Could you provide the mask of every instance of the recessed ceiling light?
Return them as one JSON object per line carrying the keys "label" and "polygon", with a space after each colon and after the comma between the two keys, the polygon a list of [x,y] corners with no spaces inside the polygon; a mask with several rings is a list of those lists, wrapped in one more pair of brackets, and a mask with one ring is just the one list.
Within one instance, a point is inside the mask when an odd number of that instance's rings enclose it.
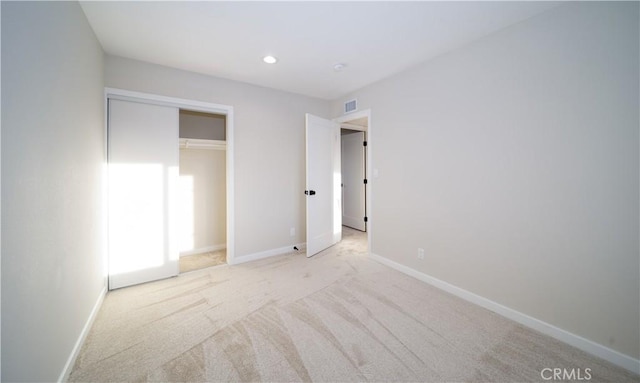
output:
{"label": "recessed ceiling light", "polygon": [[345,69],[347,65],[348,64],[342,63],[336,63],[333,68],[334,68],[335,71],[341,71]]}
{"label": "recessed ceiling light", "polygon": [[263,60],[265,63],[272,64],[276,63],[278,61],[276,57],[268,55],[263,58]]}

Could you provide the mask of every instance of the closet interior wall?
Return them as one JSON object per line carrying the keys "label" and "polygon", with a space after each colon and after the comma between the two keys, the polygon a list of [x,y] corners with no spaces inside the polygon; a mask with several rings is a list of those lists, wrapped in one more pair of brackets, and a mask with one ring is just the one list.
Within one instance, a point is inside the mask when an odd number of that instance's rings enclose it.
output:
{"label": "closet interior wall", "polygon": [[226,169],[225,116],[184,110],[180,110],[180,165],[180,201],[179,205],[180,215],[179,235],[181,256],[210,252],[226,248]]}

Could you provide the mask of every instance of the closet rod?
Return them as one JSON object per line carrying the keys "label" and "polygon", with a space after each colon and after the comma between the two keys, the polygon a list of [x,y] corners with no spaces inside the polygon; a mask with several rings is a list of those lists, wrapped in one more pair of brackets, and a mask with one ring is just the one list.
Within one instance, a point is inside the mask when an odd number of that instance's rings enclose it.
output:
{"label": "closet rod", "polygon": [[226,141],[218,140],[195,139],[187,138],[180,138],[179,143],[180,148],[191,149],[197,149],[220,150],[226,150]]}

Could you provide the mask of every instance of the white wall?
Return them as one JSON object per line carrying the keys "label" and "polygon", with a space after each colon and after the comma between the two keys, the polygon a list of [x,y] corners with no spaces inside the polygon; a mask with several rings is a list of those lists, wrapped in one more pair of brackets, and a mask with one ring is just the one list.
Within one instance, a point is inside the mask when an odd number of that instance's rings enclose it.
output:
{"label": "white wall", "polygon": [[179,228],[187,238],[182,237],[180,251],[191,253],[195,250],[222,246],[226,245],[226,150],[180,149],[180,187],[181,195],[180,208],[186,221],[180,223]]}
{"label": "white wall", "polygon": [[[413,69],[367,87],[333,103],[332,110],[338,116],[343,102],[357,96],[360,109],[371,108],[373,167],[379,169],[380,178],[373,179],[372,252],[637,359],[640,355],[639,176],[639,11],[637,2],[617,3],[570,3],[456,50]],[[417,248],[426,249],[426,259],[417,261]]]}
{"label": "white wall", "polygon": [[[326,101],[189,72],[107,55],[105,62],[105,86],[174,97],[234,106],[235,226],[235,258],[304,242],[305,229],[304,180],[304,113],[308,112],[328,118],[329,105]],[[289,227],[295,227],[297,235],[290,238]]]}
{"label": "white wall", "polygon": [[57,381],[105,285],[103,249],[102,175],[104,158],[103,53],[79,5],[71,2],[42,3],[20,2],[2,2],[2,223],[2,381]]}

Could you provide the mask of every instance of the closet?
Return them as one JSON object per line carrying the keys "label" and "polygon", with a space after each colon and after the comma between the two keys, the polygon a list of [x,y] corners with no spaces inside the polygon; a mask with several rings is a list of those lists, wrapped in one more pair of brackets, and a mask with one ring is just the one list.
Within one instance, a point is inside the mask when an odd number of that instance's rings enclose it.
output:
{"label": "closet", "polygon": [[[107,154],[105,202],[107,220],[105,230],[108,276],[108,286],[110,290],[179,275],[182,258],[204,257],[195,254],[217,253],[218,262],[234,262],[233,206],[233,106],[224,105],[110,88],[105,88]],[[210,267],[210,261],[204,260],[203,264],[194,267]]]}
{"label": "closet", "polygon": [[179,114],[179,131],[178,244],[180,256],[180,272],[185,272],[226,263],[226,139],[225,134],[226,116],[180,109]]}

